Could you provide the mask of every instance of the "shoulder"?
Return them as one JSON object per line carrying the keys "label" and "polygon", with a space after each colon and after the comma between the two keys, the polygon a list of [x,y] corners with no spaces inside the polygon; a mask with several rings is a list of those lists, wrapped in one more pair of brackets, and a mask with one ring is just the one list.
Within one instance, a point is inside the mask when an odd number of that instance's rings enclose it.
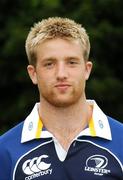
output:
{"label": "shoulder", "polygon": [[17,158],[18,148],[20,143],[22,128],[23,123],[21,123],[19,124],[8,131],[1,136],[0,137],[0,162],[3,162],[1,163],[0,164],[0,179],[10,179],[10,175],[13,167],[13,163],[16,158]]}
{"label": "shoulder", "polygon": [[108,118],[109,123],[111,128],[111,131],[115,133],[116,135],[116,132],[120,132],[118,133],[122,132],[123,134],[123,123],[122,123],[115,119],[111,117],[107,116]]}
{"label": "shoulder", "polygon": [[0,145],[1,149],[2,147],[14,144],[16,144],[17,141],[19,141],[20,143],[22,130],[23,124],[23,122],[22,122],[20,123],[11,129],[6,132],[2,135],[1,134],[0,141]]}
{"label": "shoulder", "polygon": [[[123,123],[122,123],[115,119],[108,116],[108,119],[111,131],[112,137],[112,139],[116,140],[115,139],[117,140],[118,138],[118,140],[123,139],[123,135],[122,137],[123,131]],[[123,145],[123,142],[122,143]]]}
{"label": "shoulder", "polygon": [[109,146],[110,146],[111,149],[114,153],[120,160],[123,164],[123,124],[117,120],[110,117],[108,117],[110,127],[112,138],[112,140]]}

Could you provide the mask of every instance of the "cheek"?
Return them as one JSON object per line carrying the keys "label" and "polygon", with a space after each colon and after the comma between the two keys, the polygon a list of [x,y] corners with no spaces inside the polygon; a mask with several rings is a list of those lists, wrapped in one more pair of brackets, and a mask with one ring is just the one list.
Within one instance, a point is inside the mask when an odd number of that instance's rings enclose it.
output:
{"label": "cheek", "polygon": [[86,79],[86,75],[84,71],[79,71],[81,72],[77,74],[79,75],[76,76],[75,82],[76,86],[80,89],[84,89],[85,87]]}
{"label": "cheek", "polygon": [[84,69],[79,69],[81,70],[77,70],[77,74],[75,75],[74,73],[73,76],[76,80],[77,81],[79,81],[79,83],[85,81],[86,79],[86,74]]}
{"label": "cheek", "polygon": [[[38,86],[40,88],[40,90],[44,91],[43,90],[45,91],[48,90],[48,89],[51,86],[51,77],[50,77],[46,74],[44,75],[44,74],[40,74],[40,76],[38,76]],[[45,90],[44,89],[45,89]]]}

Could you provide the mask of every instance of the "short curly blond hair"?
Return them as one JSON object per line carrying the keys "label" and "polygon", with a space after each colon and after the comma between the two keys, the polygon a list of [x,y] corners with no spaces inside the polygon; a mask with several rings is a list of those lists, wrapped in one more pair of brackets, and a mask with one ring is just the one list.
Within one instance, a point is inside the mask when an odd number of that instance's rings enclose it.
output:
{"label": "short curly blond hair", "polygon": [[86,62],[87,59],[88,61],[90,50],[90,45],[89,38],[86,32],[85,28],[84,28],[73,20],[67,18],[55,17],[51,17],[47,19],[44,19],[41,21],[35,24],[31,29],[27,37],[25,47],[26,47],[26,51],[29,63],[33,65],[36,65],[36,47],[45,40],[59,38],[71,40],[80,40],[81,44],[82,44],[83,56]]}

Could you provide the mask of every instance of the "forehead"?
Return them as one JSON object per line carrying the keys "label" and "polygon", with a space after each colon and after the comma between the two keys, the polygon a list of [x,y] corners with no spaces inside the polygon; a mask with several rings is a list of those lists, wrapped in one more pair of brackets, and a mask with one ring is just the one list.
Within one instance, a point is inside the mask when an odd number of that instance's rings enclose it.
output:
{"label": "forehead", "polygon": [[51,56],[57,56],[61,55],[60,56],[64,55],[69,56],[69,55],[74,56],[81,56],[83,55],[83,51],[82,46],[80,40],[76,39],[78,40],[73,40],[73,39],[71,40],[58,38],[56,39],[49,39],[44,41],[40,43],[36,49],[37,56],[43,57],[46,56],[44,57]]}

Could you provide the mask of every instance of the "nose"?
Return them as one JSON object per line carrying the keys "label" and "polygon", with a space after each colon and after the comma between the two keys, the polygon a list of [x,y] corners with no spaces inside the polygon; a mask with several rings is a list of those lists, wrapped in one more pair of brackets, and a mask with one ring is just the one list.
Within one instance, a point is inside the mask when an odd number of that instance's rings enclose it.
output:
{"label": "nose", "polygon": [[66,67],[64,62],[59,62],[57,66],[56,75],[57,80],[63,80],[67,79],[68,75],[67,67]]}

